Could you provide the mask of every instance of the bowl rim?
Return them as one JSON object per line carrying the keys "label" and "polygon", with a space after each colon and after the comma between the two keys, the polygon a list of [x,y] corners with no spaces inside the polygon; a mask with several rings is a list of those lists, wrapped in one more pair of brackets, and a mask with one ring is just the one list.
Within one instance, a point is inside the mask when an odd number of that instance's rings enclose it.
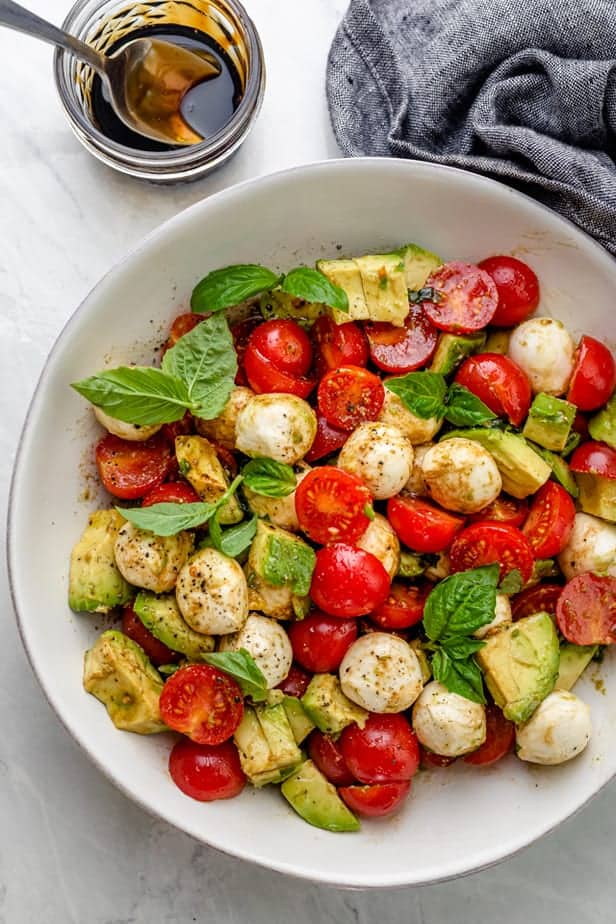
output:
{"label": "bowl rim", "polygon": [[466,182],[490,189],[496,189],[524,202],[540,213],[546,213],[590,247],[600,261],[607,263],[616,273],[616,259],[598,242],[568,219],[533,198],[494,179],[454,167],[408,159],[376,157],[343,158],[339,157],[294,166],[242,181],[199,200],[163,222],[143,237],[119,260],[102,275],[63,324],[44,362],[29,403],[19,437],[9,486],[6,553],[9,591],[20,637],[31,668],[48,703],[61,723],[88,758],[115,787],[153,818],[162,820],[201,843],[228,856],[305,881],[338,888],[359,890],[400,888],[442,883],[467,876],[492,867],[519,853],[553,831],[565,821],[575,816],[615,778],[616,771],[572,811],[566,810],[557,819],[546,824],[532,840],[528,841],[521,837],[514,843],[469,867],[463,860],[442,875],[410,881],[399,875],[390,876],[381,874],[368,881],[338,880],[335,874],[315,876],[313,872],[283,859],[275,862],[257,857],[240,845],[233,850],[206,839],[177,823],[167,812],[159,811],[108,769],[82,740],[78,730],[72,728],[55,704],[51,691],[46,686],[38,666],[36,653],[28,644],[24,617],[18,604],[19,592],[16,580],[17,566],[13,527],[18,496],[21,492],[22,457],[26,450],[27,436],[52,362],[64,341],[92,298],[116,272],[149,248],[152,242],[166,238],[201,209],[207,209],[209,202],[219,202],[239,196],[254,187],[284,182],[306,174],[341,170],[390,168],[419,172],[457,174]]}

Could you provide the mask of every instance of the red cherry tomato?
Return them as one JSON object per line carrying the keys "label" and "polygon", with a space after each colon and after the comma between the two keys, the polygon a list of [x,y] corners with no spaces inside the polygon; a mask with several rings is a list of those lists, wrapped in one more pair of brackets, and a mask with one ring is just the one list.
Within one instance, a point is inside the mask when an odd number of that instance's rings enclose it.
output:
{"label": "red cherry tomato", "polygon": [[572,430],[579,434],[583,440],[589,440],[589,426],[587,417],[577,410],[572,426]]}
{"label": "red cherry tomato", "polygon": [[205,319],[205,315],[190,312],[178,315],[172,323],[167,340],[163,347],[163,354],[177,343],[179,339],[192,330]]}
{"label": "red cherry tomato", "polygon": [[348,365],[327,373],[322,379],[318,388],[317,397],[319,410],[331,425],[342,430],[353,430],[363,422],[376,420],[380,413],[384,400],[385,393],[383,384],[379,377],[362,368]]}
{"label": "red cherry tomato", "polygon": [[501,710],[495,705],[489,703],[486,707],[486,740],[478,749],[463,757],[464,762],[476,766],[485,766],[495,763],[512,751],[515,741],[515,725],[506,719]]}
{"label": "red cherry tomato", "polygon": [[502,494],[490,504],[482,510],[472,515],[468,518],[469,522],[477,522],[481,520],[491,520],[506,523],[512,526],[519,527],[523,524],[528,514],[528,505],[527,501],[515,498]]}
{"label": "red cherry tomato", "polygon": [[355,542],[365,532],[371,522],[365,511],[371,506],[372,498],[366,486],[358,477],[332,466],[321,466],[310,471],[298,485],[295,494],[295,507],[300,527],[305,534],[313,541],[324,545],[336,541]]}
{"label": "red cherry tomato", "polygon": [[610,644],[616,641],[616,578],[587,572],[576,576],[565,585],[558,600],[556,614],[558,628],[567,641],[579,645]]}
{"label": "red cherry tomato", "polygon": [[285,319],[272,319],[262,323],[251,333],[248,345],[249,350],[253,345],[261,355],[272,362],[277,369],[292,376],[305,376],[312,363],[312,348],[309,337],[296,321]]}
{"label": "red cherry tomato", "polygon": [[577,348],[574,368],[568,392],[567,399],[583,411],[593,411],[601,407],[610,397],[616,385],[616,364],[609,348],[599,341],[589,336],[583,336]]}
{"label": "red cherry tomato", "polygon": [[128,604],[123,608],[122,623],[122,632],[141,647],[152,663],[157,667],[163,664],[175,663],[178,659],[179,655],[161,642],[145,627],[134,611],[132,604]]}
{"label": "red cherry tomato", "polygon": [[590,441],[579,446],[574,452],[569,463],[571,470],[575,472],[590,473],[612,479],[616,479],[616,450],[603,443]]}
{"label": "red cherry tomato", "polygon": [[244,369],[244,357],[249,340],[252,333],[263,321],[262,317],[260,316],[251,316],[231,326],[230,330],[232,335],[238,363],[238,370],[235,379],[235,384],[243,386],[248,386],[248,381]]}
{"label": "red cherry tomato", "polygon": [[214,746],[197,743],[183,738],[174,745],[169,758],[169,772],[174,782],[182,792],[194,799],[205,802],[233,798],[241,792],[246,782],[246,778],[242,770],[237,750],[234,744],[230,741]]}
{"label": "red cherry tomato", "polygon": [[151,490],[144,497],[141,504],[142,507],[150,506],[161,503],[195,503],[200,501],[200,497],[189,484],[182,482],[168,482],[160,485]]}
{"label": "red cherry tomato", "polygon": [[387,518],[403,544],[415,551],[423,553],[438,553],[448,548],[454,537],[464,525],[464,518],[444,511],[433,504],[415,497],[398,496],[390,499],[387,504]]}
{"label": "red cherry tomato", "polygon": [[313,675],[297,664],[292,664],[287,676],[276,688],[281,690],[285,695],[300,698],[304,695]]}
{"label": "red cherry tomato", "polygon": [[532,400],[531,386],[528,378],[521,368],[508,357],[492,353],[485,353],[470,357],[463,362],[455,377],[455,381],[468,389],[498,416],[506,416],[514,426],[520,426],[527,414]]}
{"label": "red cherry tomato", "polygon": [[317,432],[311,448],[305,456],[305,461],[310,464],[336,451],[341,448],[349,437],[349,432],[331,426],[323,415],[317,412]]}
{"label": "red cherry tomato", "polygon": [[427,769],[438,769],[448,767],[456,761],[456,757],[449,757],[437,754],[420,745],[421,763],[422,768]]}
{"label": "red cherry tomato", "polygon": [[310,758],[329,781],[337,786],[348,786],[354,783],[355,779],[346,764],[338,743],[331,737],[315,729],[309,737],[308,748]]}
{"label": "red cherry tomato", "polygon": [[370,619],[383,629],[390,630],[395,630],[408,628],[422,621],[426,599],[432,588],[430,585],[411,585],[395,582],[391,586],[389,594],[385,602],[370,615]]}
{"label": "red cherry tomato", "polygon": [[217,745],[229,739],[241,722],[244,708],[242,691],[235,680],[213,666],[202,664],[191,664],[181,668],[166,681],[160,697],[160,713],[163,720],[173,730],[183,733],[192,740],[201,744]]}
{"label": "red cherry tomato", "polygon": [[186,411],[184,417],[177,421],[163,425],[160,432],[170,444],[175,453],[175,441],[178,436],[183,435],[187,435],[194,432],[194,419],[190,412]]}
{"label": "red cherry tomato", "polygon": [[450,550],[450,563],[452,572],[458,572],[497,562],[500,566],[500,575],[501,579],[512,570],[518,569],[524,582],[529,581],[533,573],[534,559],[533,552],[527,539],[520,530],[507,524],[490,521],[481,521],[467,527],[455,537]]}
{"label": "red cherry tomato", "polygon": [[562,585],[550,583],[539,585],[525,589],[511,598],[511,605],[513,622],[542,611],[552,615],[556,615],[557,601],[563,589]]}
{"label": "red cherry tomato", "polygon": [[498,292],[498,305],[491,321],[493,325],[501,327],[512,327],[527,319],[537,308],[539,301],[539,281],[533,270],[525,263],[511,256],[501,255],[485,259],[478,264],[480,268],[489,274],[494,281]]}
{"label": "red cherry tomato", "polygon": [[347,786],[339,788],[339,794],[349,809],[357,814],[367,817],[380,817],[389,815],[396,811],[406,798],[410,790],[410,781],[405,782],[387,783],[359,786]]}
{"label": "red cherry tomato", "polygon": [[335,323],[329,315],[321,315],[316,321],[311,331],[313,339],[315,360],[314,365],[316,375],[319,379],[329,371],[337,369],[343,365],[366,366],[368,359],[368,344],[363,330],[355,322],[349,322],[339,325]]}
{"label": "red cherry tomato", "polygon": [[250,386],[257,394],[268,393],[283,393],[292,394],[306,399],[314,387],[315,381],[311,378],[290,374],[279,368],[255,346],[250,341],[244,356],[244,370]]}
{"label": "red cherry tomato", "polygon": [[354,617],[369,614],[386,600],[390,585],[390,578],[382,563],[372,554],[356,547],[345,543],[335,543],[317,551],[316,563],[311,582],[310,596],[317,607],[330,615],[338,617]]}
{"label": "red cherry tomato", "polygon": [[370,713],[363,729],[355,724],[347,726],[343,731],[339,740],[340,748],[348,768],[358,781],[365,783],[379,783],[402,782],[409,781],[418,769],[420,758],[419,743],[407,719],[400,714],[378,714]]}
{"label": "red cherry tomato", "polygon": [[528,517],[522,529],[536,558],[549,558],[559,554],[568,542],[573,528],[576,511],[574,503],[565,488],[551,480],[544,484],[533,498]]}
{"label": "red cherry tomato", "polygon": [[355,619],[342,619],[315,611],[302,620],[291,624],[287,630],[292,647],[294,659],[303,667],[314,673],[336,672],[348,649],[358,636],[357,625]]}
{"label": "red cherry tomato", "polygon": [[163,482],[168,473],[172,458],[170,446],[161,434],[157,433],[148,440],[141,442],[127,441],[110,434],[101,439],[95,448],[95,458],[100,478],[106,490],[115,497],[126,499],[136,499],[142,497]]}
{"label": "red cherry tomato", "polygon": [[418,369],[430,360],[436,348],[438,337],[438,332],[428,319],[422,307],[418,305],[411,305],[403,328],[382,322],[367,323],[365,329],[369,343],[371,360],[383,371],[394,374],[403,374]]}
{"label": "red cherry tomato", "polygon": [[493,279],[483,270],[472,264],[455,261],[443,265],[432,273],[426,282],[426,286],[434,289],[438,294],[438,301],[425,301],[421,304],[427,316],[434,326],[442,330],[459,334],[470,333],[481,329],[490,323],[495,313],[498,302],[498,291]]}

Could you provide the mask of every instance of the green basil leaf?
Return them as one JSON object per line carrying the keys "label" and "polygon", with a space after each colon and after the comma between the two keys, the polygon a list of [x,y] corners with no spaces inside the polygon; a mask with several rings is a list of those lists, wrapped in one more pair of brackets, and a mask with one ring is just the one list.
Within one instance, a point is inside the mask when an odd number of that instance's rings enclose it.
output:
{"label": "green basil leaf", "polygon": [[191,308],[194,313],[213,313],[218,312],[275,287],[281,280],[281,276],[262,266],[253,264],[238,264],[212,271],[199,282],[193,291],[191,298]]}
{"label": "green basil leaf", "polygon": [[228,324],[223,315],[212,315],[179,339],[175,345],[165,353],[162,364],[163,372],[183,382],[187,389],[192,413],[204,419],[213,419],[221,413],[232,391],[237,370],[237,358]]}
{"label": "green basil leaf", "polygon": [[442,683],[448,690],[475,702],[483,704],[486,702],[483,687],[483,680],[481,672],[474,659],[454,661],[442,650],[438,650],[433,657],[431,663],[434,679]]}
{"label": "green basil leaf", "polygon": [[512,595],[520,592],[524,585],[524,583],[520,571],[516,568],[514,568],[506,575],[498,586],[498,594]]}
{"label": "green basil leaf", "polygon": [[244,695],[251,697],[254,702],[260,702],[266,700],[268,696],[267,680],[249,652],[242,648],[238,651],[214,652],[203,655],[203,660],[232,677],[237,681]]}
{"label": "green basil leaf", "polygon": [[92,403],[113,417],[124,422],[144,426],[173,422],[182,418],[189,403],[189,395],[184,383],[156,368],[135,366],[133,367],[121,367],[106,371],[72,384],[72,388]]}
{"label": "green basil leaf", "polygon": [[437,648],[431,660],[430,664],[434,680],[435,680],[446,685],[446,678],[451,668],[451,660],[444,650],[441,648]]}
{"label": "green basil leaf", "polygon": [[164,677],[168,678],[174,674],[178,670],[184,665],[179,664],[175,664],[169,663],[157,667],[158,672]]}
{"label": "green basil leaf", "polygon": [[299,267],[290,271],[284,278],[281,284],[282,291],[308,302],[325,304],[342,312],[348,312],[349,308],[347,294],[342,288],[334,284],[322,273],[318,270],[306,267]]}
{"label": "green basil leaf", "polygon": [[290,585],[294,594],[305,597],[309,593],[313,571],[316,563],[316,555],[313,549],[305,543],[291,542],[285,539],[280,539],[276,534],[270,537],[269,553],[263,567],[263,577],[270,583],[276,586]]}
{"label": "green basil leaf", "polygon": [[220,526],[217,512],[210,521],[209,532],[212,546],[227,556],[234,558],[246,550],[251,544],[256,532],[258,518],[256,515],[235,526],[222,530]]}
{"label": "green basil leaf", "polygon": [[498,563],[451,575],[437,584],[427,598],[424,613],[424,628],[428,638],[434,641],[446,639],[469,634],[492,621],[494,617],[499,569]]}
{"label": "green basil leaf", "polygon": [[444,640],[441,644],[442,648],[452,660],[465,660],[485,646],[485,642],[477,639],[461,636]]}
{"label": "green basil leaf", "polygon": [[446,419],[457,427],[471,427],[484,424],[496,419],[497,417],[486,405],[467,388],[454,382],[449,389],[447,399]]}
{"label": "green basil leaf", "polygon": [[246,486],[259,495],[282,498],[288,496],[295,490],[297,481],[295,473],[291,466],[268,458],[258,458],[250,461],[243,468],[242,473]]}
{"label": "green basil leaf", "polygon": [[212,518],[217,509],[216,505],[200,502],[193,503],[161,503],[139,508],[128,508],[116,507],[117,511],[127,520],[139,528],[153,533],[160,536],[172,536],[184,530],[193,529],[203,525]]}
{"label": "green basil leaf", "polygon": [[445,377],[439,373],[423,372],[412,372],[403,376],[392,378],[384,382],[385,386],[400,398],[405,406],[414,414],[421,419],[442,418],[446,412],[445,402],[447,387]]}

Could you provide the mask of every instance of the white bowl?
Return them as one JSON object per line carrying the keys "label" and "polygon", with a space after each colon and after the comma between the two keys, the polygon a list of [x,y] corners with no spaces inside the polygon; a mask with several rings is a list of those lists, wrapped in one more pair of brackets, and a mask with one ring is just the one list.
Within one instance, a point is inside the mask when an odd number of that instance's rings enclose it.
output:
{"label": "white bowl", "polygon": [[576,811],[616,773],[616,685],[609,682],[609,664],[600,667],[608,682],[603,696],[589,677],[575,689],[591,706],[595,731],[590,745],[580,758],[558,768],[532,768],[513,757],[482,771],[460,763],[447,770],[419,773],[403,813],[391,819],[364,823],[361,834],[331,834],[309,826],[293,814],[276,789],[246,791],[236,800],[202,805],[182,795],[167,774],[168,736],[140,737],[115,730],[101,704],[81,690],[82,654],[105,622],[95,616],[71,614],[66,603],[68,554],[96,500],[83,501],[84,479],[97,429],[69,383],[130,359],[151,361],[157,330],[185,305],[195,283],[209,270],[232,263],[255,262],[285,268],[323,256],[382,251],[413,240],[449,259],[476,260],[495,253],[512,252],[531,263],[542,284],[542,312],[561,318],[574,332],[586,331],[604,340],[615,333],[616,264],[604,250],[566,221],[509,188],[463,171],[384,158],[327,162],[298,168],[241,185],[204,200],[162,226],[99,283],[68,323],[52,350],[29,411],[15,467],[9,519],[9,564],[14,601],[24,642],[39,681],[61,720],[100,769],[136,802],[199,840],[237,856],[283,872],[341,886],[376,887],[435,882],[487,866],[526,846]]}

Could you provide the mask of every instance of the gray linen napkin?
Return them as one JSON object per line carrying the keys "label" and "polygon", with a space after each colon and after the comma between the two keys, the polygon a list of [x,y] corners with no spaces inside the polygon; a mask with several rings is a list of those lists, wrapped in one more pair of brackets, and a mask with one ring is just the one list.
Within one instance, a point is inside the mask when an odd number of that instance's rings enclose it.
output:
{"label": "gray linen napkin", "polygon": [[332,123],[338,143],[345,154],[405,157],[453,165],[493,176],[520,188],[571,219],[616,255],[616,0],[352,0],[330,50],[327,74],[327,93]]}

